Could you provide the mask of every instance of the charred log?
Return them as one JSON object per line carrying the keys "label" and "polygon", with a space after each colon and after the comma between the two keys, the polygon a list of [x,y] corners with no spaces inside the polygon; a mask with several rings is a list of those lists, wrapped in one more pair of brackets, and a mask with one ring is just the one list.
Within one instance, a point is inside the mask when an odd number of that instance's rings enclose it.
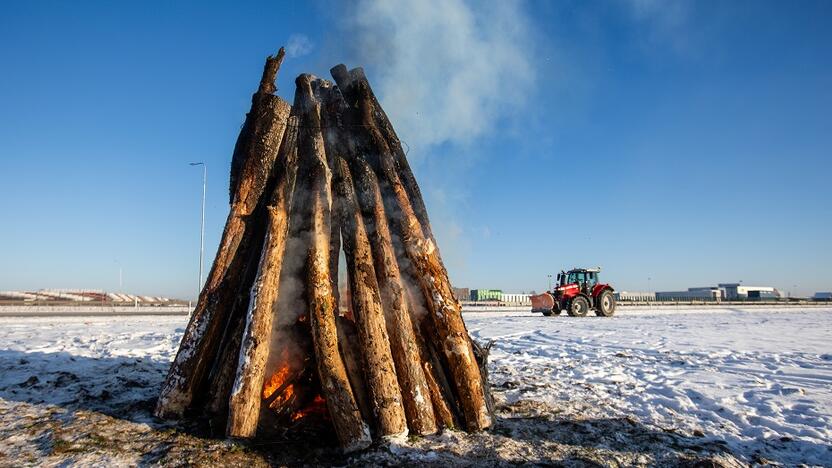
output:
{"label": "charred log", "polygon": [[270,175],[285,129],[290,110],[289,104],[271,93],[273,88],[262,83],[274,83],[283,54],[282,48],[276,57],[268,57],[259,89],[252,98],[252,106],[236,143],[232,175],[232,205],[215,260],[180,344],[178,352],[170,369],[157,402],[156,415],[165,418],[180,418],[192,404],[195,391],[204,385],[205,379],[216,357],[229,314],[244,274],[249,252],[257,243],[253,238],[248,219],[259,203]]}
{"label": "charred log", "polygon": [[234,386],[230,396],[227,435],[234,437],[253,437],[256,433],[260,410],[260,390],[263,385],[275,312],[274,308],[279,294],[279,286],[289,226],[289,217],[296,173],[297,147],[297,117],[290,117],[290,127],[286,133],[279,153],[276,172],[276,182],[268,208],[268,226],[258,264],[256,278],[250,290],[247,315],[242,335],[242,341],[236,361]]}

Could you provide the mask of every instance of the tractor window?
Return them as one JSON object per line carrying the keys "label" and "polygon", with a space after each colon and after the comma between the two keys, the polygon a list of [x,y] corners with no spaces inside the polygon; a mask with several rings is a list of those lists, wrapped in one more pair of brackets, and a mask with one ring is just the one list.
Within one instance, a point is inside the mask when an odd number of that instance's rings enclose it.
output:
{"label": "tractor window", "polygon": [[588,273],[589,276],[588,283],[590,286],[591,287],[597,284],[597,273],[593,272]]}
{"label": "tractor window", "polygon": [[581,272],[571,272],[570,274],[569,272],[569,277],[568,282],[571,283],[583,283],[585,280],[585,273]]}

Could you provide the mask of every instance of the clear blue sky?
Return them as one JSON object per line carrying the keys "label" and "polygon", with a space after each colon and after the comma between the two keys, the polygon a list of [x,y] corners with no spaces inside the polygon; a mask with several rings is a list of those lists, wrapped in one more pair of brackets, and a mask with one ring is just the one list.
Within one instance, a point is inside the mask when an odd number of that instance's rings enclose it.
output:
{"label": "clear blue sky", "polygon": [[212,260],[227,212],[228,169],[234,143],[260,74],[264,57],[291,40],[293,49],[278,78],[279,94],[291,101],[294,76],[306,70],[326,77],[333,64],[364,65],[406,143],[453,281],[460,286],[501,288],[508,291],[542,290],[548,274],[565,267],[602,265],[604,277],[623,290],[657,289],[675,289],[734,281],[769,284],[804,294],[832,288],[832,2],[601,1],[526,2],[481,8],[479,2],[448,2],[432,14],[421,2],[407,1],[389,11],[369,0],[352,4],[289,2],[2,2],[0,13],[0,290],[56,287],[117,289],[120,265],[127,292],[193,297],[196,289],[201,173],[189,161],[206,161],[209,169],[205,259]]}

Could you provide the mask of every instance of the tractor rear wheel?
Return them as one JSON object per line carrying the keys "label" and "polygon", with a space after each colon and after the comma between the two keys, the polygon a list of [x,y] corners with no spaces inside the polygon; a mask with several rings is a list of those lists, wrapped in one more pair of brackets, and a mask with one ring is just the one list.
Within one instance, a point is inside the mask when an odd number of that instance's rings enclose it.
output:
{"label": "tractor rear wheel", "polygon": [[570,316],[577,317],[583,317],[587,315],[589,308],[589,303],[585,297],[581,296],[575,296],[570,302],[569,307],[567,311]]}
{"label": "tractor rear wheel", "polygon": [[601,292],[596,300],[596,304],[595,313],[597,316],[610,317],[614,315],[616,306],[615,298],[613,294],[610,290],[606,290]]}

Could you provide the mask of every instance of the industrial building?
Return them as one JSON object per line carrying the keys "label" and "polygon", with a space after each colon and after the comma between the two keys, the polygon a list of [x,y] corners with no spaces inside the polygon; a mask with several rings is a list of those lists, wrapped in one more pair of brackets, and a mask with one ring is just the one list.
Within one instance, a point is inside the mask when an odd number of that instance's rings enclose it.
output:
{"label": "industrial building", "polygon": [[782,297],[781,293],[774,287],[758,286],[749,286],[738,283],[722,283],[717,286],[722,290],[723,298],[727,300],[762,299],[778,299]]}
{"label": "industrial building", "polygon": [[456,300],[461,302],[464,301],[469,301],[471,296],[469,288],[462,288],[452,287],[452,291]]}
{"label": "industrial building", "polygon": [[740,283],[721,283],[714,287],[709,286],[705,287],[693,287],[683,291],[663,291],[655,293],[656,300],[660,301],[665,300],[710,300],[719,301],[723,300],[730,301],[778,299],[782,297],[781,293],[774,287],[762,286],[747,286]]}
{"label": "industrial building", "polygon": [[498,289],[474,289],[470,291],[470,301],[500,301],[502,298],[502,291]]}

